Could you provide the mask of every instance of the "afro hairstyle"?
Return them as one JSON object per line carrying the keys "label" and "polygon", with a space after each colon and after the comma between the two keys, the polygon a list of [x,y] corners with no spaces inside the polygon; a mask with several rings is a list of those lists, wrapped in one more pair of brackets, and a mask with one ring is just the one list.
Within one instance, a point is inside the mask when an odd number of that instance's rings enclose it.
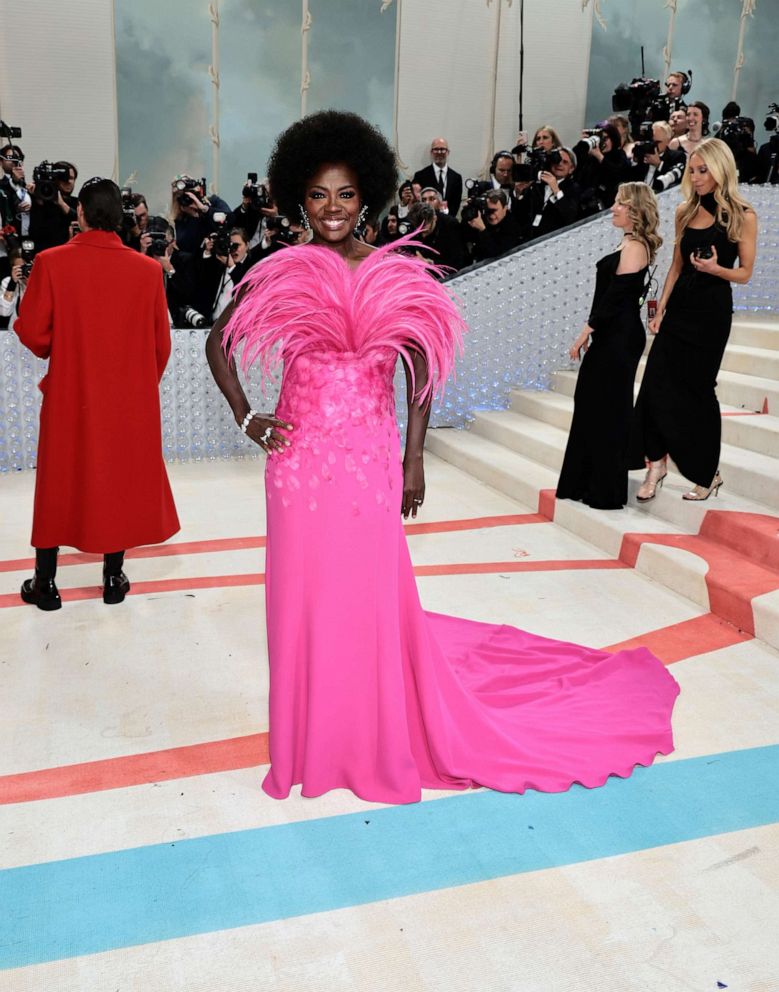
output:
{"label": "afro hairstyle", "polygon": [[309,115],[293,124],[279,135],[268,164],[268,179],[272,194],[281,213],[294,220],[298,218],[307,182],[326,164],[345,164],[355,172],[362,203],[367,205],[371,214],[377,216],[394,194],[397,182],[395,154],[384,136],[374,127],[355,113],[327,110]]}

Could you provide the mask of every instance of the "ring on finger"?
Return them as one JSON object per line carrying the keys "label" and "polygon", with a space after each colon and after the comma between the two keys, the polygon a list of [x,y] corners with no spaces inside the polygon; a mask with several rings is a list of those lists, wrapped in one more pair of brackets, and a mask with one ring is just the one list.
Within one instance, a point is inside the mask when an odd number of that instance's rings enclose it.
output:
{"label": "ring on finger", "polygon": [[262,443],[267,444],[271,438],[274,429],[270,426],[265,430],[260,439]]}

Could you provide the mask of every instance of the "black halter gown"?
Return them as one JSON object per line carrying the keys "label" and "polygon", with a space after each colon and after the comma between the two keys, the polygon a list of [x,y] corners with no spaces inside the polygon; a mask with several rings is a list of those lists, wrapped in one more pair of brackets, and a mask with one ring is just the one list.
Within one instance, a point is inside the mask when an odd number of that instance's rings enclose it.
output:
{"label": "black halter gown", "polygon": [[[730,241],[724,228],[714,223],[705,229],[685,229],[680,245],[683,267],[668,301],[665,316],[651,349],[636,406],[631,441],[631,468],[643,468],[646,458],[655,462],[668,453],[684,477],[703,487],[710,486],[720,463],[721,415],[715,391],[717,375],[730,332],[733,309],[731,283],[719,277],[697,271],[690,261],[691,254],[700,246],[715,246],[720,266],[732,268],[738,254],[738,245]],[[716,208],[705,196],[701,201],[713,213]]]}

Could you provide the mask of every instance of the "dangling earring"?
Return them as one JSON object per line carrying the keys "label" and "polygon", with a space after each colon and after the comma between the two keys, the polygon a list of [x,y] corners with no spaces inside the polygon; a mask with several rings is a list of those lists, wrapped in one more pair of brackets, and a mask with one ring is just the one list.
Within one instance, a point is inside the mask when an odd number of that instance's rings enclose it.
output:
{"label": "dangling earring", "polygon": [[308,214],[302,204],[299,204],[299,209],[301,218],[301,222],[306,232],[311,232],[311,226]]}
{"label": "dangling earring", "polygon": [[368,205],[364,204],[359,212],[357,222],[357,226],[362,226],[365,222],[367,218],[368,214]]}

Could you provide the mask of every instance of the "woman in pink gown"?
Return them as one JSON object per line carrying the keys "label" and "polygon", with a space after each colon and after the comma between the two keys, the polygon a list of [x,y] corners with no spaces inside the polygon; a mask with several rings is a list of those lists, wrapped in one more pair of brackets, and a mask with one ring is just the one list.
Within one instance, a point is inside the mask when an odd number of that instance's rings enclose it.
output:
{"label": "woman in pink gown", "polygon": [[[281,250],[254,268],[242,282],[236,301],[213,328],[207,347],[210,365],[239,425],[268,453],[265,473],[267,506],[266,599],[270,673],[270,768],[262,786],[269,795],[283,799],[297,783],[306,797],[345,787],[366,800],[393,803],[418,802],[422,789],[460,789],[479,785],[509,792],[566,790],[575,781],[591,788],[673,750],[670,716],[679,687],[663,665],[646,649],[609,653],[533,635],[511,626],[482,623],[425,612],[420,604],[402,524],[424,501],[423,447],[431,397],[442,389],[459,346],[462,323],[455,306],[422,259],[387,248],[375,250],[355,239],[353,230],[368,207],[375,216],[396,188],[394,154],[380,134],[355,115],[326,110],[297,122],[279,137],[268,169],[272,191],[280,211],[311,226],[311,243]],[[266,377],[283,364],[282,390],[274,416],[252,411],[235,372],[235,354]],[[393,376],[400,355],[409,381],[409,426],[403,455],[395,418]]]}

